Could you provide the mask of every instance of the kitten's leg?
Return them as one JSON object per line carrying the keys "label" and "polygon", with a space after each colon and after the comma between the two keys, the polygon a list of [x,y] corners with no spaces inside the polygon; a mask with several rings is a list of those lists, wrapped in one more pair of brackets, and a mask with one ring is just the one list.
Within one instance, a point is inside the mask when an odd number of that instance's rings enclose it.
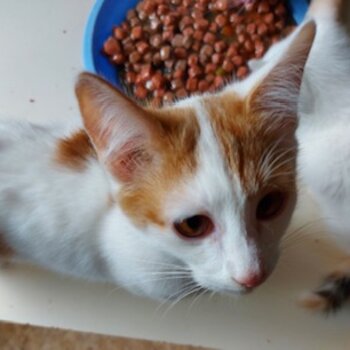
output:
{"label": "kitten's leg", "polygon": [[323,283],[313,292],[300,298],[300,304],[304,307],[311,310],[324,312],[328,313],[338,311],[346,302],[350,300],[350,257],[349,257],[324,279]]}

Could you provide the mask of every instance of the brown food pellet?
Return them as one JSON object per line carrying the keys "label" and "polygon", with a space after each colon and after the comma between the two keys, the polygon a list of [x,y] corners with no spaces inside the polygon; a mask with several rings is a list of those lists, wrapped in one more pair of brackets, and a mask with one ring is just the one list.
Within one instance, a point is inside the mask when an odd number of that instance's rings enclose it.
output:
{"label": "brown food pellet", "polygon": [[171,50],[171,46],[167,45],[168,46],[163,46],[160,50],[160,56],[161,60],[163,60],[164,61],[169,59],[170,58]]}
{"label": "brown food pellet", "polygon": [[187,57],[187,52],[185,48],[182,47],[178,47],[174,49],[174,54],[176,58],[183,59]]}
{"label": "brown food pellet", "polygon": [[140,85],[135,85],[134,93],[136,97],[140,99],[144,99],[146,98],[148,94],[147,90],[144,86]]}
{"label": "brown food pellet", "polygon": [[113,32],[116,39],[121,40],[125,39],[127,35],[125,31],[121,28],[120,27],[116,27]]}
{"label": "brown food pellet", "polygon": [[198,79],[194,78],[189,78],[186,83],[186,89],[191,92],[193,92],[197,90],[198,83]]}
{"label": "brown food pellet", "polygon": [[261,3],[259,3],[257,10],[258,13],[261,14],[268,13],[270,9],[270,7],[268,1],[261,1]]}
{"label": "brown food pellet", "polygon": [[119,65],[124,63],[126,60],[125,56],[121,53],[118,53],[112,56],[112,60],[114,63]]}
{"label": "brown food pellet", "polygon": [[215,17],[215,23],[220,27],[221,27],[225,26],[228,21],[227,17],[225,15],[221,14],[220,14]]}
{"label": "brown food pellet", "polygon": [[142,55],[144,55],[149,49],[149,44],[147,42],[141,41],[136,44],[136,48],[138,52]]}
{"label": "brown food pellet", "polygon": [[220,53],[224,51],[226,49],[227,45],[225,41],[221,40],[219,41],[218,41],[214,44],[214,48],[215,52]]}
{"label": "brown food pellet", "polygon": [[136,51],[134,51],[130,54],[129,59],[131,63],[136,63],[140,61],[141,59],[141,55]]}
{"label": "brown food pellet", "polygon": [[134,41],[135,40],[142,38],[143,32],[142,28],[141,26],[137,26],[133,28],[131,32],[131,37]]}
{"label": "brown food pellet", "polygon": [[169,103],[173,102],[174,98],[174,94],[170,92],[168,92],[164,94],[163,98],[163,102],[165,103]]}
{"label": "brown food pellet", "polygon": [[282,39],[296,28],[287,13],[288,8],[283,0],[238,1],[234,0],[140,0],[135,8],[128,11],[124,22],[113,28],[112,34],[104,43],[102,50],[110,59],[112,63],[121,66],[120,73],[122,81],[133,91],[135,96],[141,103],[149,97],[151,105],[156,108],[165,103],[170,103],[177,98],[183,98],[195,92],[216,91],[233,78],[242,79],[249,75],[248,60],[262,57],[270,46]]}
{"label": "brown food pellet", "polygon": [[182,99],[180,98],[184,98],[188,96],[188,93],[186,89],[185,88],[181,88],[177,90],[176,93],[176,97]]}
{"label": "brown food pellet", "polygon": [[247,76],[249,72],[248,68],[244,66],[242,66],[238,68],[236,74],[237,78],[241,79]]}
{"label": "brown food pellet", "polygon": [[220,53],[216,53],[212,55],[212,62],[217,65],[221,63],[222,59],[222,55],[218,54]]}
{"label": "brown food pellet", "polygon": [[105,42],[103,48],[103,50],[107,55],[112,56],[116,54],[121,52],[121,46],[119,42],[115,39],[113,37],[109,37]]}
{"label": "brown food pellet", "polygon": [[212,33],[211,32],[207,32],[204,36],[203,38],[203,42],[209,44],[214,44],[216,40],[216,36]]}
{"label": "brown food pellet", "polygon": [[198,89],[200,92],[204,92],[208,90],[210,85],[208,81],[206,80],[203,80],[199,81],[198,85]]}
{"label": "brown food pellet", "polygon": [[234,68],[234,64],[230,61],[228,60],[224,60],[223,64],[222,65],[223,70],[228,73],[231,73],[232,72]]}
{"label": "brown food pellet", "polygon": [[151,46],[153,46],[155,48],[159,48],[161,46],[163,39],[162,41],[162,36],[159,34],[153,34],[155,35],[151,36],[150,41]]}

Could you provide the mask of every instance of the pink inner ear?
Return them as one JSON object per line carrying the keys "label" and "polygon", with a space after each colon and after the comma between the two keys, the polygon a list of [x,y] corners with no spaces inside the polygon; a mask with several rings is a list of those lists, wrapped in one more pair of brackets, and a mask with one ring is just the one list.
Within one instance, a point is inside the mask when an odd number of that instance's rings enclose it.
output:
{"label": "pink inner ear", "polygon": [[136,177],[137,173],[143,170],[147,163],[149,163],[151,159],[150,153],[146,150],[145,145],[142,144],[139,139],[135,138],[137,139],[128,142],[115,152],[108,162],[113,175],[117,177],[120,181],[127,182],[131,181]]}

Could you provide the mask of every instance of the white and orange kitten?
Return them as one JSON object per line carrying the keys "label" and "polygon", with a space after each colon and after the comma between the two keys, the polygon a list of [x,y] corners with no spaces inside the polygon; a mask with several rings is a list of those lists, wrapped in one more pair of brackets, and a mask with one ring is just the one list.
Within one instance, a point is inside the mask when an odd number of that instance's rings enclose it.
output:
{"label": "white and orange kitten", "polygon": [[[84,127],[63,135],[55,128],[46,128],[29,124],[0,122],[0,254],[27,260],[56,271],[93,280],[111,281],[135,293],[158,299],[178,298],[202,289],[224,292],[244,293],[260,285],[271,273],[277,261],[280,240],[288,225],[296,203],[296,172],[297,146],[296,138],[298,99],[305,64],[315,36],[315,25],[312,21],[303,25],[288,42],[279,58],[265,64],[244,81],[232,84],[219,93],[192,97],[158,110],[140,107],[101,79],[88,73],[80,75],[76,88]],[[312,52],[314,61],[320,53]],[[317,51],[321,43],[316,37]],[[308,157],[304,150],[301,157]]]}

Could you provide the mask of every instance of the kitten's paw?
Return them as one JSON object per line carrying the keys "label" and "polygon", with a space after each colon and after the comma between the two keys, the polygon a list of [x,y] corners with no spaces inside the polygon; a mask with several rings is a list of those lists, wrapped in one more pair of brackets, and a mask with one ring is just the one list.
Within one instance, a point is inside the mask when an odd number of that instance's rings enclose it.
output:
{"label": "kitten's paw", "polygon": [[338,311],[344,304],[350,300],[350,259],[347,259],[345,262],[338,266],[339,267],[326,277],[320,287],[310,293],[304,295],[300,298],[299,303],[302,307],[315,311],[330,313]]}

